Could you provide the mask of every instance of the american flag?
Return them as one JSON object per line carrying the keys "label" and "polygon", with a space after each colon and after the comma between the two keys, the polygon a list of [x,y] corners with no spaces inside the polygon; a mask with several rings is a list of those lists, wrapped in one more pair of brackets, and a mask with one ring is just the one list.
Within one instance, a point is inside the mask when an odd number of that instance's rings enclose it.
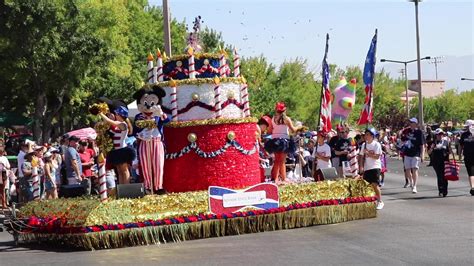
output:
{"label": "american flag", "polygon": [[322,88],[321,99],[320,114],[320,118],[318,122],[319,124],[318,128],[328,133],[332,129],[331,120],[331,93],[329,85],[330,74],[329,73],[329,66],[327,61],[329,34],[326,34],[326,45],[324,58],[322,64]]}
{"label": "american flag", "polygon": [[360,125],[370,124],[372,122],[373,114],[373,91],[376,57],[377,34],[377,30],[376,30],[369,49],[365,63],[363,74],[363,80],[364,80],[366,96],[363,109],[362,109],[360,117],[358,123]]}

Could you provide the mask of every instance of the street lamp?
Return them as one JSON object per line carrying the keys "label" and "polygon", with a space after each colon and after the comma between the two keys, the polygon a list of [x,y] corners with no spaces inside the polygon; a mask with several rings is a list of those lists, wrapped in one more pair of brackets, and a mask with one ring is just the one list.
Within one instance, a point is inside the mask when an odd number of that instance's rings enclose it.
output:
{"label": "street lamp", "polygon": [[421,126],[421,128],[424,128],[423,111],[423,96],[422,92],[421,75],[421,68],[420,47],[419,29],[418,10],[418,3],[422,1],[423,0],[407,0],[410,2],[414,2],[415,6],[416,27],[416,33],[417,53],[417,62],[419,93],[419,122]]}
{"label": "street lamp", "polygon": [[461,78],[461,80],[470,81],[474,81],[474,79],[472,78]]}
{"label": "street lamp", "polygon": [[[386,59],[382,59],[379,61],[383,62],[387,62],[398,63],[404,64],[405,78],[405,85],[406,103],[406,108],[407,118],[411,118],[409,116],[409,111],[408,92],[408,88],[407,69],[407,64],[412,63],[417,61],[417,59],[413,60],[405,61],[394,60]],[[420,59],[421,60],[427,60],[431,59],[430,55],[425,57]]]}

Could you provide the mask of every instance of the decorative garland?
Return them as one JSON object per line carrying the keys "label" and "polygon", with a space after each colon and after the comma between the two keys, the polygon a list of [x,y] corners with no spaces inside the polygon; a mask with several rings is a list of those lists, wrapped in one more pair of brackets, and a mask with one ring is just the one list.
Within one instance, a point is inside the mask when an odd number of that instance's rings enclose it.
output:
{"label": "decorative garland", "polygon": [[179,158],[188,153],[193,149],[199,157],[204,158],[213,158],[218,156],[224,153],[228,148],[232,146],[236,148],[240,152],[245,155],[250,155],[254,154],[257,150],[259,144],[257,140],[254,146],[251,150],[245,150],[237,141],[233,140],[228,140],[224,146],[217,150],[210,152],[205,152],[201,150],[198,146],[196,142],[192,142],[188,145],[184,147],[181,151],[173,153],[167,153],[165,157],[167,159],[174,159]]}
{"label": "decorative garland", "polygon": [[[177,128],[195,126],[204,126],[213,125],[230,124],[251,123],[255,123],[259,120],[258,119],[253,117],[248,117],[244,118],[227,118],[211,119],[199,120],[189,121],[175,122],[171,122],[165,125],[165,126],[175,128]],[[161,109],[165,110],[165,107]]]}
{"label": "decorative garland", "polygon": [[221,108],[223,109],[227,107],[228,105],[232,104],[236,106],[240,109],[242,110],[244,109],[244,105],[236,100],[237,99],[230,99],[226,100],[226,101],[222,103]]}
{"label": "decorative garland", "polygon": [[138,128],[142,128],[152,129],[157,127],[156,122],[154,119],[149,119],[145,120],[139,120],[135,122],[135,124]]}
{"label": "decorative garland", "polygon": [[187,106],[183,108],[178,110],[178,114],[182,114],[187,112],[192,108],[197,106],[208,110],[211,111],[212,111],[214,110],[214,106],[209,105],[200,101],[191,101],[191,102],[187,104]]}
{"label": "decorative garland", "polygon": [[260,216],[261,215],[282,213],[290,211],[317,207],[342,205],[358,203],[369,203],[374,202],[378,199],[372,195],[367,197],[350,197],[342,199],[333,199],[313,201],[305,203],[295,203],[287,206],[265,210],[251,210],[243,212],[216,214],[203,214],[188,216],[138,222],[119,224],[108,224],[80,227],[68,226],[68,221],[64,218],[53,217],[39,218],[35,216],[29,217],[27,223],[31,228],[22,232],[25,234],[31,233],[36,234],[68,234],[100,232],[112,230],[122,230],[126,229],[168,225],[189,223],[212,220],[230,219],[244,217]]}

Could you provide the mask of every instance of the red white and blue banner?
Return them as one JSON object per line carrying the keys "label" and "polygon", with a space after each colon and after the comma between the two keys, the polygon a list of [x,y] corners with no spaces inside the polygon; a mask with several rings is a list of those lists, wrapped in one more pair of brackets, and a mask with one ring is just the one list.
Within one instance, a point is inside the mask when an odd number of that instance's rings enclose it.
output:
{"label": "red white and blue banner", "polygon": [[361,112],[360,119],[359,117],[358,125],[363,125],[371,123],[373,118],[373,97],[374,81],[375,69],[376,57],[377,35],[377,30],[376,30],[369,49],[366,59],[363,74],[363,78],[365,86],[366,97],[365,98],[364,106]]}
{"label": "red white and blue banner", "polygon": [[209,211],[214,214],[233,213],[249,207],[266,210],[280,207],[279,206],[279,199],[278,188],[275,184],[269,183],[261,183],[242,190],[237,190],[216,186],[210,186],[208,190],[209,196]]}

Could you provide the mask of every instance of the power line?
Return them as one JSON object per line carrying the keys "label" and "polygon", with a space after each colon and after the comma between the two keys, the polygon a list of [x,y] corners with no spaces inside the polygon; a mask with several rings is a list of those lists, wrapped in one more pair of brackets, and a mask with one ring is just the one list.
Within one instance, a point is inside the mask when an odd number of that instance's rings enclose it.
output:
{"label": "power line", "polygon": [[438,64],[444,63],[443,58],[442,56],[438,56],[436,57],[432,57],[430,62],[428,63],[433,64],[435,65],[436,80],[438,80]]}

